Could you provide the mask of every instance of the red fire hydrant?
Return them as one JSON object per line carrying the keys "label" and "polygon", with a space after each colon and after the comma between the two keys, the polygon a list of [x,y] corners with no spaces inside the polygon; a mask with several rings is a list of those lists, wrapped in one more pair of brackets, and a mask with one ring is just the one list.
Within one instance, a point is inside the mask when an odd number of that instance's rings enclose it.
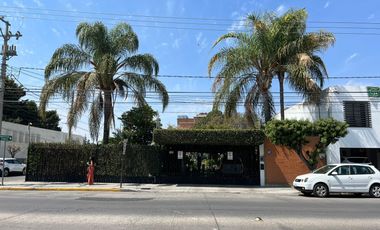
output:
{"label": "red fire hydrant", "polygon": [[87,173],[87,177],[88,185],[93,185],[94,181],[94,176],[95,164],[93,159],[91,157],[90,162],[88,165]]}

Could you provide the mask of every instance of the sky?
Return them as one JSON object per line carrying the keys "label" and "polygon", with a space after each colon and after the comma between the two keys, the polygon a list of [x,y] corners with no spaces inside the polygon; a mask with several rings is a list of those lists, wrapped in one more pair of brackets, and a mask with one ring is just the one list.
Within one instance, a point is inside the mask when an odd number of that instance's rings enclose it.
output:
{"label": "sky", "polygon": [[[325,87],[336,85],[363,85],[380,86],[380,78],[355,78],[359,76],[380,76],[379,64],[380,56],[380,2],[376,0],[357,1],[353,0],[338,0],[318,1],[314,0],[294,1],[262,0],[112,0],[79,0],[75,1],[65,0],[46,1],[40,0],[3,0],[0,4],[0,12],[11,24],[11,32],[21,31],[22,37],[18,40],[12,39],[8,44],[17,46],[18,56],[12,58],[7,62],[10,67],[7,74],[12,74],[28,90],[26,98],[38,102],[40,90],[44,84],[43,68],[47,65],[55,49],[67,43],[77,44],[75,29],[79,22],[88,22],[101,21],[110,28],[119,22],[127,22],[133,27],[139,38],[139,53],[149,53],[155,56],[160,66],[159,78],[165,85],[170,95],[170,102],[164,113],[154,94],[148,95],[151,106],[160,113],[160,118],[164,127],[171,125],[175,126],[177,115],[186,115],[192,117],[201,112],[209,112],[212,107],[212,78],[197,78],[197,76],[208,76],[207,66],[210,59],[220,47],[212,48],[213,42],[220,36],[230,31],[244,29],[242,21],[249,13],[256,13],[272,12],[280,15],[291,9],[305,8],[308,13],[308,31],[326,30],[335,33],[336,39],[334,46],[319,54],[325,62],[330,77],[347,77],[345,78],[331,78],[326,81]],[[60,126],[67,132],[66,117],[69,104],[58,98],[49,104],[49,109],[57,110],[61,119]],[[84,114],[73,133],[88,137],[88,115]],[[132,103],[122,103],[123,99],[118,99],[119,103],[114,111],[117,117],[132,107]],[[284,99],[288,106],[301,99],[288,97]],[[272,92],[278,92],[278,83],[274,82]],[[115,128],[120,128],[120,122],[116,120]],[[0,24],[1,27],[4,31],[4,24]],[[287,87],[286,92],[292,92]],[[183,76],[196,76],[191,78]]]}

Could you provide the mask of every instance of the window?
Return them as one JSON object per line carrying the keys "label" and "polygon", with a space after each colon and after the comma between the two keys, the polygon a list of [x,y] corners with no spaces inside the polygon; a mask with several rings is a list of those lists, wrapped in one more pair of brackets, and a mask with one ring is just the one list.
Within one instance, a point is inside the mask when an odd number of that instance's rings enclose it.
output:
{"label": "window", "polygon": [[339,174],[337,175],[349,175],[350,173],[349,168],[350,170],[349,166],[340,166],[342,167],[338,167],[337,169],[333,170]]}
{"label": "window", "polygon": [[374,172],[371,168],[364,166],[351,166],[351,174],[357,175],[368,174],[374,174]]}
{"label": "window", "polygon": [[344,101],[344,112],[345,120],[349,125],[351,127],[371,127],[371,122],[370,105],[368,101]]}

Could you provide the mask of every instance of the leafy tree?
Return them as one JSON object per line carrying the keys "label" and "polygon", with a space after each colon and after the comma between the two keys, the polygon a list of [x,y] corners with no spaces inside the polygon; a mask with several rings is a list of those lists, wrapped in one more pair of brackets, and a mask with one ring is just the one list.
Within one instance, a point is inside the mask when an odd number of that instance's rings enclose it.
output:
{"label": "leafy tree", "polygon": [[130,111],[123,113],[120,119],[123,124],[123,129],[121,134],[120,130],[115,136],[120,138],[127,138],[131,144],[136,144],[147,145],[151,143],[153,138],[153,129],[161,127],[161,123],[156,123],[160,121],[154,120],[158,115],[156,111],[153,110],[150,106],[146,105],[141,106],[132,108]]}
{"label": "leafy tree", "polygon": [[[309,169],[313,170],[318,162],[317,158],[320,153],[325,153],[327,146],[337,142],[342,137],[346,136],[348,127],[347,123],[338,121],[331,118],[326,119],[321,119],[313,123],[307,120],[273,120],[267,123],[264,130],[265,134],[273,144],[282,145],[294,150]],[[306,138],[312,136],[320,137],[314,149],[310,154],[303,153],[303,146],[310,142]]]}
{"label": "leafy tree", "polygon": [[295,11],[291,10],[279,17],[269,13],[262,15],[248,15],[247,20],[248,32],[230,32],[217,39],[213,47],[228,39],[234,41],[232,46],[223,48],[211,58],[209,62],[208,71],[210,75],[215,69],[219,69],[213,85],[213,91],[216,91],[214,105],[217,109],[224,103],[225,115],[230,116],[235,112],[239,102],[244,100],[244,105],[247,116],[254,120],[259,111],[265,122],[269,121],[274,113],[274,105],[272,96],[270,91],[273,79],[277,76],[280,82],[280,99],[282,115],[284,110],[283,89],[283,83],[286,75],[291,87],[302,94],[305,98],[311,101],[316,101],[320,92],[320,87],[314,80],[318,80],[322,86],[323,78],[328,75],[321,58],[314,54],[326,48],[334,42],[333,34],[322,31],[318,32],[306,33],[306,10]]}
{"label": "leafy tree", "polygon": [[213,110],[207,114],[207,116],[196,121],[194,128],[195,129],[248,129],[253,128],[256,126],[255,125],[247,121],[246,117],[240,114],[236,113],[233,116],[229,117],[224,116],[222,112],[217,110]]}
{"label": "leafy tree", "polygon": [[118,95],[124,98],[131,96],[139,106],[147,104],[144,97],[147,90],[152,90],[157,92],[163,104],[163,110],[168,105],[169,97],[165,87],[156,77],[159,70],[158,61],[150,54],[136,54],[139,47],[138,38],[131,26],[125,23],[120,23],[110,30],[101,22],[91,23],[81,23],[77,26],[76,33],[80,45],[66,44],[56,50],[45,70],[45,77],[47,81],[41,95],[40,111],[43,115],[48,102],[55,94],[59,94],[71,104],[67,120],[70,134],[72,127],[75,127],[82,114],[87,110],[90,103],[89,127],[91,138],[97,141],[102,117],[103,119],[103,143],[108,143],[111,125],[114,124],[114,106]]}
{"label": "leafy tree", "polygon": [[5,86],[6,90],[4,94],[4,101],[5,99],[4,108],[4,113],[3,120],[20,124],[27,125],[31,123],[36,127],[44,128],[54,130],[61,131],[59,124],[60,118],[55,110],[46,111],[46,117],[42,118],[38,113],[38,109],[37,104],[33,101],[20,99],[26,95],[24,88],[18,84],[11,78],[5,78]]}

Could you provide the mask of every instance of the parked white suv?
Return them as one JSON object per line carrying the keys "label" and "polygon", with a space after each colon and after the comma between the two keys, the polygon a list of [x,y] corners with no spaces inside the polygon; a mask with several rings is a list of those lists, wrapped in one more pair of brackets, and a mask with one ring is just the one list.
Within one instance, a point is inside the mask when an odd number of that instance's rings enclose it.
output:
{"label": "parked white suv", "polygon": [[329,195],[329,193],[353,193],[358,194],[369,193],[370,196],[380,198],[380,173],[373,165],[352,163],[346,163],[342,164],[335,164],[327,165],[310,173],[298,176],[293,183],[293,187],[306,195],[314,194],[316,196],[321,197],[325,197]]}
{"label": "parked white suv", "polygon": [[[10,173],[22,173],[24,176],[26,172],[26,165],[20,162],[14,158],[5,158],[4,171],[4,175],[6,178],[9,174]],[[2,175],[3,163],[3,158],[0,158],[0,175]]]}

